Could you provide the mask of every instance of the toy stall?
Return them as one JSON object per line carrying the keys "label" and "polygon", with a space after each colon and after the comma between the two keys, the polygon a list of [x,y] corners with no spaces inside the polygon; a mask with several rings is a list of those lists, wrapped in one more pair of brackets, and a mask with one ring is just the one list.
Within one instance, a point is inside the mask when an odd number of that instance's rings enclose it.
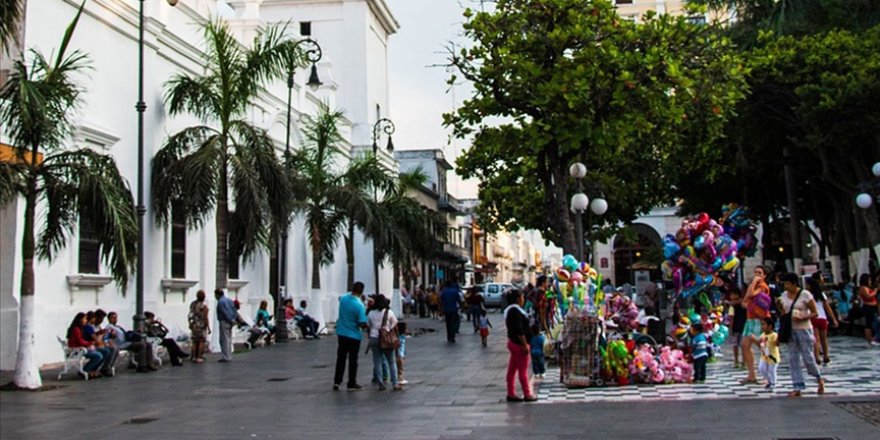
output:
{"label": "toy stall", "polygon": [[747,216],[748,210],[734,205],[727,205],[722,208],[722,219],[712,221],[706,213],[684,219],[678,233],[664,237],[664,274],[674,284],[673,302],[684,299],[697,306],[699,313],[692,308],[683,313],[665,341],[656,341],[645,333],[646,322],[657,317],[646,317],[629,297],[618,293],[607,297],[601,288],[602,277],[594,268],[570,255],[564,255],[561,266],[555,270],[545,300],[536,310],[536,318],[549,335],[548,339],[560,371],[560,381],[568,387],[623,385],[634,383],[679,383],[691,381],[692,367],[689,359],[688,332],[692,323],[699,322],[717,353],[729,334],[719,292],[736,281],[736,271],[742,258],[753,255],[756,243],[754,226]]}

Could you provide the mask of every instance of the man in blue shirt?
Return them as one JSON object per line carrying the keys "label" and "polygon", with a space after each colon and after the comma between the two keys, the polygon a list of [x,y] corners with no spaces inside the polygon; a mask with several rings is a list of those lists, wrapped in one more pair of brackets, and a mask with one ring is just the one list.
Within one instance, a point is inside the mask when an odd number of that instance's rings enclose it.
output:
{"label": "man in blue shirt", "polygon": [[441,304],[443,308],[446,326],[447,336],[448,343],[455,343],[455,337],[458,327],[458,322],[460,318],[459,313],[460,304],[462,299],[457,284],[453,281],[447,280],[444,288],[441,292],[440,297]]}
{"label": "man in blue shirt", "polygon": [[347,357],[348,363],[348,377],[347,390],[356,391],[364,388],[356,382],[358,357],[362,336],[361,329],[366,327],[367,323],[366,311],[362,298],[364,287],[363,282],[355,282],[350,293],[339,298],[339,310],[336,325],[336,331],[338,338],[338,345],[333,390],[338,390],[342,382]]}
{"label": "man in blue shirt", "polygon": [[221,358],[218,362],[229,362],[231,359],[232,337],[232,328],[235,323],[239,321],[238,313],[232,300],[225,296],[222,289],[215,289],[215,297],[217,301],[216,311],[218,320],[220,324],[220,335],[219,335],[221,350]]}

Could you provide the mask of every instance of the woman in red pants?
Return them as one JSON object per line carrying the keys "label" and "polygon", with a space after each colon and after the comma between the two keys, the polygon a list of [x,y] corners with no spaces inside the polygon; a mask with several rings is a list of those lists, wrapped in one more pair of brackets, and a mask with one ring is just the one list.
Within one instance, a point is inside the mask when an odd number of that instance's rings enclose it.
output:
{"label": "woman in red pants", "polygon": [[[530,353],[530,347],[528,342],[530,338],[529,321],[526,313],[523,309],[524,297],[521,291],[513,290],[508,293],[507,301],[509,305],[504,312],[504,317],[508,333],[508,341],[507,346],[510,353],[506,379],[507,385],[507,402],[532,402],[537,400],[529,385],[528,372]],[[515,393],[515,380],[518,376],[523,393],[522,399]]]}

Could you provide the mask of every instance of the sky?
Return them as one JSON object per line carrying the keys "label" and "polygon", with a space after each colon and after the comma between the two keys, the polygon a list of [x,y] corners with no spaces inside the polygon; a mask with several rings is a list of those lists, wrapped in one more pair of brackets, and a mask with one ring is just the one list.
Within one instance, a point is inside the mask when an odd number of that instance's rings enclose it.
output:
{"label": "sky", "polygon": [[[398,33],[392,36],[389,45],[389,68],[390,114],[395,124],[394,142],[396,149],[403,150],[441,148],[452,165],[467,144],[463,141],[450,138],[451,130],[442,126],[442,113],[450,111],[472,92],[467,84],[460,84],[451,88],[446,83],[451,74],[443,65],[447,63],[449,45],[453,42],[460,45],[465,40],[461,37],[463,17],[462,13],[467,6],[479,8],[479,1],[461,0],[386,0],[400,27]],[[450,172],[448,176],[448,191],[456,198],[477,198],[477,183],[473,181],[463,182],[460,177]]]}

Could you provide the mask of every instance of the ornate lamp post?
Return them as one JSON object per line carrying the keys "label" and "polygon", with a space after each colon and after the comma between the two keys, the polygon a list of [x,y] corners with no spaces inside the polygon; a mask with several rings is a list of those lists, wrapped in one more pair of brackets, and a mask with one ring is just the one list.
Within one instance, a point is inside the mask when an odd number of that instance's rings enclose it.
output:
{"label": "ornate lamp post", "polygon": [[[322,85],[317,72],[316,63],[322,59],[322,50],[317,41],[307,38],[293,43],[290,50],[287,66],[288,70],[287,83],[288,90],[285,147],[285,155],[290,154],[290,140],[292,97],[295,70],[298,65],[297,49],[302,45],[306,47],[304,54],[306,60],[311,63],[310,75],[307,84],[313,92]],[[276,294],[276,342],[288,342],[288,331],[284,305],[282,299],[282,285],[286,291],[287,250],[288,232],[286,228],[282,233],[277,253],[278,257],[278,276]]]}
{"label": "ornate lamp post", "polygon": [[[144,0],[139,0],[138,49],[138,100],[135,107],[138,114],[137,185],[137,203],[136,210],[138,218],[138,233],[136,279],[136,312],[133,318],[133,329],[140,333],[144,333],[144,282],[143,278],[144,254],[144,219],[146,212],[146,208],[144,200],[144,113],[146,109],[144,98]],[[173,7],[177,4],[178,0],[166,0],[169,5]]]}
{"label": "ornate lamp post", "polygon": [[599,196],[591,202],[588,197],[583,191],[583,180],[586,175],[586,167],[583,163],[577,162],[570,166],[569,173],[577,182],[577,192],[572,197],[570,203],[570,209],[575,214],[577,247],[576,251],[579,261],[585,261],[584,249],[583,214],[589,207],[593,214],[600,216],[606,214],[608,207],[608,203],[603,197]]}
{"label": "ornate lamp post", "polygon": [[[377,142],[380,135],[380,131],[385,133],[388,137],[386,148],[389,153],[393,152],[394,148],[392,140],[392,135],[395,131],[395,124],[388,118],[379,118],[374,124],[372,128],[372,147],[373,155],[377,157],[378,151],[378,146]],[[374,267],[375,289],[375,293],[379,294],[379,270],[378,251],[375,241],[373,242],[374,250]],[[374,201],[378,202],[378,197],[375,187],[374,190]]]}

